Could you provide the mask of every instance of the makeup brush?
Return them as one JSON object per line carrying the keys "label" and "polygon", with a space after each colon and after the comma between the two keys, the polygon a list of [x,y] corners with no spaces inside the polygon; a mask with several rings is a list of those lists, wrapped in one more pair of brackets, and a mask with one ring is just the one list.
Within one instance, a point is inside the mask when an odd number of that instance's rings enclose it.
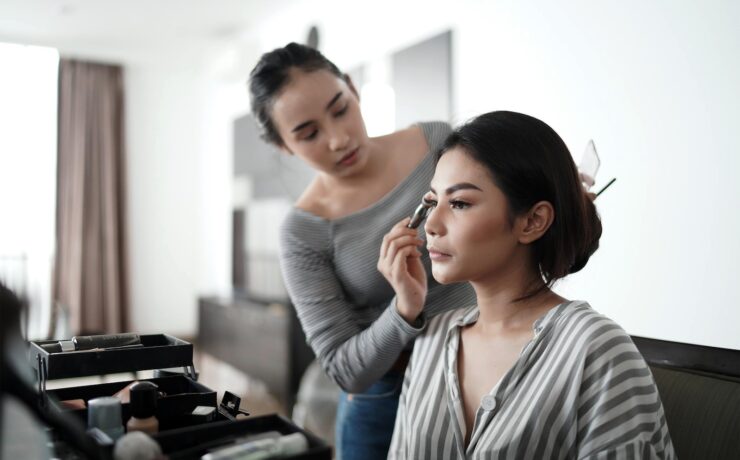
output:
{"label": "makeup brush", "polygon": [[423,196],[421,204],[417,207],[412,216],[410,221],[407,225],[407,227],[413,229],[418,228],[425,218],[426,218],[434,203],[434,202],[430,200]]}

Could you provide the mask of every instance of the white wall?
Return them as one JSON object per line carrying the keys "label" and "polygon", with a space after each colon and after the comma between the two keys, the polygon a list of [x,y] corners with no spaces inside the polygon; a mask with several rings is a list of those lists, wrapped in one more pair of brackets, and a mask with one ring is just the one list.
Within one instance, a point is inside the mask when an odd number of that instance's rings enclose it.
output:
{"label": "white wall", "polygon": [[128,197],[132,330],[142,333],[166,332],[183,336],[193,336],[197,330],[197,299],[199,295],[227,292],[231,285],[230,258],[231,232],[232,120],[247,111],[247,98],[243,85],[234,85],[230,78],[225,78],[218,58],[207,61],[186,62],[180,59],[126,64],[126,94],[128,173]]}
{"label": "white wall", "polygon": [[469,0],[451,4],[415,1],[401,2],[380,1],[349,9],[344,1],[304,2],[288,14],[271,19],[252,35],[262,52],[284,44],[289,40],[302,41],[310,23],[320,25],[323,51],[343,68],[393,52],[447,28],[454,29],[455,121],[460,121],[487,110],[506,109],[526,112],[545,120],[559,132],[578,159],[588,139],[594,138],[603,161],[598,183],[617,177],[617,182],[597,202],[604,222],[603,244],[584,271],[569,278],[558,288],[567,296],[589,300],[595,308],[621,323],[631,334],[740,349],[740,307],[735,261],[740,260],[740,227],[739,206],[740,141],[736,127],[740,118],[740,4],[728,1],[693,2],[689,1],[617,2],[562,1],[556,2],[489,2]]}

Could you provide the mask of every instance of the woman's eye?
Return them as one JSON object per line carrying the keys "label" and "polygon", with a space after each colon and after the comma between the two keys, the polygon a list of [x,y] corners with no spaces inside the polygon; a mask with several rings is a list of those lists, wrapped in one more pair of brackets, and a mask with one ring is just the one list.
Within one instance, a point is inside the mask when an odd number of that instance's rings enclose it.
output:
{"label": "woman's eye", "polygon": [[469,208],[470,204],[466,202],[458,200],[452,200],[449,202],[452,209],[464,209]]}
{"label": "woman's eye", "polygon": [[348,104],[344,104],[346,105],[341,109],[335,113],[336,118],[337,117],[340,117],[344,115],[347,111],[348,109]]}
{"label": "woman's eye", "polygon": [[303,137],[303,140],[311,140],[315,138],[317,134],[318,131],[317,130],[313,130],[307,135]]}

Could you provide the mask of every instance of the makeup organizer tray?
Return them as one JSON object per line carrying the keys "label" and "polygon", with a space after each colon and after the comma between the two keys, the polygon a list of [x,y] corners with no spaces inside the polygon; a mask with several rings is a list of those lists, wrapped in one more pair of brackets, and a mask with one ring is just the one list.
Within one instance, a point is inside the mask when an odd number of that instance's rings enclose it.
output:
{"label": "makeup organizer tray", "polygon": [[[29,358],[31,366],[36,373],[40,405],[46,410],[71,412],[84,422],[87,417],[87,408],[66,409],[59,401],[80,400],[85,401],[102,396],[111,396],[127,387],[134,380],[52,389],[47,389],[47,382],[51,380],[121,373],[132,373],[145,370],[155,370],[155,377],[137,381],[149,381],[157,385],[160,392],[156,415],[160,419],[161,429],[177,428],[184,424],[182,415],[191,412],[198,406],[218,407],[216,392],[197,382],[197,375],[193,363],[193,344],[167,334],[139,335],[140,345],[136,347],[119,347],[51,352],[48,350],[58,341],[38,341],[30,342]],[[130,415],[129,402],[122,403],[122,415],[125,421]],[[182,368],[183,373],[158,371],[172,368]],[[221,420],[233,418],[219,410]]]}
{"label": "makeup organizer tray", "polygon": [[302,453],[288,456],[281,456],[280,459],[309,460],[332,460],[332,448],[318,437],[298,427],[289,420],[277,414],[270,414],[240,419],[235,421],[217,422],[191,427],[187,427],[157,434],[154,438],[167,456],[169,460],[193,460],[200,459],[210,448],[235,442],[248,436],[269,432],[278,432],[282,435],[288,435],[294,433],[300,433],[305,436],[308,444],[308,449]]}
{"label": "makeup organizer tray", "polygon": [[[67,408],[60,401],[82,400],[86,403],[91,399],[115,394],[130,385],[135,380],[70,387],[47,389],[47,382],[51,380],[154,370],[154,378],[136,380],[154,382],[160,392],[156,408],[156,416],[159,421],[159,432],[152,437],[161,445],[164,454],[173,459],[199,458],[208,447],[267,431],[275,431],[285,434],[299,432],[305,435],[308,442],[308,451],[286,458],[305,459],[331,459],[331,448],[318,438],[296,426],[290,421],[276,414],[237,419],[238,414],[250,415],[240,409],[241,399],[226,390],[219,405],[216,392],[198,382],[193,362],[193,344],[167,334],[138,335],[141,344],[133,347],[116,347],[61,351],[56,344],[69,341],[30,341],[29,363],[36,374],[40,405],[43,410],[68,413],[87,427],[87,408]],[[197,406],[217,407],[216,415],[207,422],[197,421],[190,415]],[[124,401],[121,405],[121,415],[124,423],[131,416],[130,403]],[[112,454],[112,446],[108,446],[104,459]],[[174,368],[181,368],[182,372],[174,372]]]}

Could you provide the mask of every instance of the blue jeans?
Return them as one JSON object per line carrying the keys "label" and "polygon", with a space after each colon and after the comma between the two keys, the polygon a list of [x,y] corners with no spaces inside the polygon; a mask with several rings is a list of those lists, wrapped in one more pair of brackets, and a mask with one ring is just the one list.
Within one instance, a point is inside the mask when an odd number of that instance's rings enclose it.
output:
{"label": "blue jeans", "polygon": [[348,394],[341,391],[337,410],[336,427],[336,460],[369,460],[386,459],[389,450],[403,379],[403,374],[395,371],[390,371],[363,393]]}

